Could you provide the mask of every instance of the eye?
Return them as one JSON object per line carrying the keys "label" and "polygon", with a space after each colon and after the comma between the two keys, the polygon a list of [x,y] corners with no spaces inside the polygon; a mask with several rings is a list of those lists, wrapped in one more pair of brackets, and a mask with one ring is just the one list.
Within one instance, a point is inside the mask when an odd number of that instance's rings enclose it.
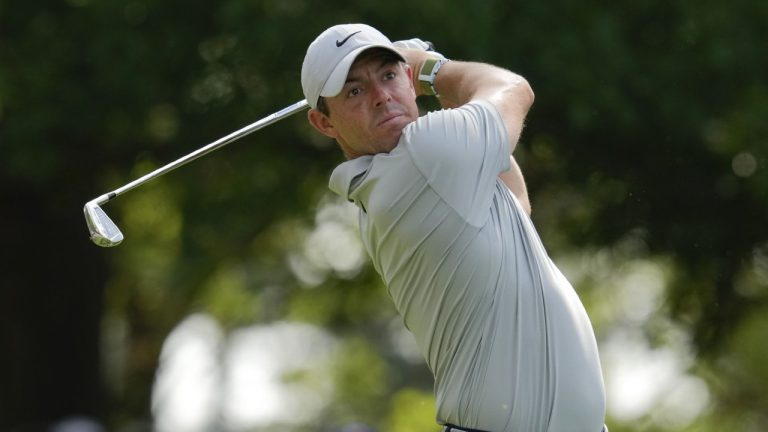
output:
{"label": "eye", "polygon": [[396,73],[393,71],[389,71],[385,73],[384,78],[386,80],[390,80],[395,78],[396,77]]}
{"label": "eye", "polygon": [[361,88],[357,87],[354,87],[349,90],[347,94],[349,98],[350,97],[353,97],[358,95],[362,92]]}

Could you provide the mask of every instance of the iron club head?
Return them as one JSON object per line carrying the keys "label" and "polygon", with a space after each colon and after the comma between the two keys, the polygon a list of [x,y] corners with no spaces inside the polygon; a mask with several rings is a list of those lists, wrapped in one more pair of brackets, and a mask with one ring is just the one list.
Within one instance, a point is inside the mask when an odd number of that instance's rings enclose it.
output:
{"label": "iron club head", "polygon": [[90,201],[84,205],[84,212],[91,239],[96,245],[104,247],[112,247],[121,243],[124,237],[122,233],[108,216],[95,201]]}

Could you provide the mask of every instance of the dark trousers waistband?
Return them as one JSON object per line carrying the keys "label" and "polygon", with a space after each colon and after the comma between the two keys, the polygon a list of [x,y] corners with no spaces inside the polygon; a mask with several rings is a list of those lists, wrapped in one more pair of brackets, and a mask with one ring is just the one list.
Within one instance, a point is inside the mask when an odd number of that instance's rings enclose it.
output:
{"label": "dark trousers waistband", "polygon": [[[443,430],[443,432],[488,432],[482,430],[467,428],[458,427],[450,424],[445,424]],[[607,425],[604,425],[602,429],[601,428],[601,432],[609,432]]]}
{"label": "dark trousers waistband", "polygon": [[464,428],[449,424],[445,424],[443,430],[443,432],[488,432],[486,431],[480,430],[478,429]]}

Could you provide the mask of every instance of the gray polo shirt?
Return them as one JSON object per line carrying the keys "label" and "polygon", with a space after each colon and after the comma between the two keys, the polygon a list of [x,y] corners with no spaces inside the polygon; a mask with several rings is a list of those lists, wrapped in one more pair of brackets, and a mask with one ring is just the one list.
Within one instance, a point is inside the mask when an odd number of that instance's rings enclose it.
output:
{"label": "gray polo shirt", "polygon": [[497,175],[510,169],[508,136],[497,108],[486,102],[473,102],[460,108],[429,113],[406,127],[396,148],[392,152],[357,158],[340,164],[331,175],[330,187],[336,193],[354,202],[360,209],[359,222],[363,243],[406,325],[413,334],[434,376],[438,422],[495,432],[600,432],[605,415],[605,400],[600,363],[593,328],[575,291],[550,259],[525,211]]}

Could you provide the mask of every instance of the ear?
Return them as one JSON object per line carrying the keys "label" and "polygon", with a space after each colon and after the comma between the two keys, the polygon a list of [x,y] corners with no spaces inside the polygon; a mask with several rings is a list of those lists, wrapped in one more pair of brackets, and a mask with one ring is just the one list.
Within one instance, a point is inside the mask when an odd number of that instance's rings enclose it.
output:
{"label": "ear", "polygon": [[413,70],[410,64],[406,63],[405,62],[404,66],[408,76],[411,89],[412,90],[413,90],[415,95],[415,88]]}
{"label": "ear", "polygon": [[315,108],[311,108],[308,112],[308,119],[311,125],[322,134],[334,139],[338,138],[338,132],[332,123],[329,117],[324,114]]}

